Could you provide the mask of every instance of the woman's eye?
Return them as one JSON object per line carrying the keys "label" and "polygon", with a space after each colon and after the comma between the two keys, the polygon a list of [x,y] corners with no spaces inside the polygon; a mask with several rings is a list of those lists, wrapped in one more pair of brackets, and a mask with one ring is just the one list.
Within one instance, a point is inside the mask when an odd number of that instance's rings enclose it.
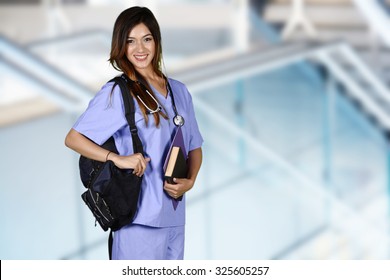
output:
{"label": "woman's eye", "polygon": [[129,39],[125,42],[128,44],[131,44],[135,42],[133,41],[135,40]]}
{"label": "woman's eye", "polygon": [[148,42],[153,40],[153,38],[151,37],[147,37],[146,39],[145,37],[145,42]]}

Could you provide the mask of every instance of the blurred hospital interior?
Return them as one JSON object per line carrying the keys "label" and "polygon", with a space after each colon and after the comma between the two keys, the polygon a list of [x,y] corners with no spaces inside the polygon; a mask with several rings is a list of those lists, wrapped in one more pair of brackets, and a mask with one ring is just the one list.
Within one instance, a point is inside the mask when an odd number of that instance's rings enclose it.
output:
{"label": "blurred hospital interior", "polygon": [[0,222],[0,259],[7,260],[87,259],[92,260],[107,259],[107,234],[99,227],[80,197],[84,189],[79,178],[77,154],[64,146],[65,135],[102,85],[118,74],[108,63],[113,23],[121,11],[133,5],[149,7],[161,25],[165,74],[186,84],[193,97],[197,119],[204,139],[204,161],[195,186],[187,195],[187,211],[185,259],[280,259],[284,260],[339,259],[390,259],[390,31],[390,0],[167,0],[154,1],[82,0],[0,0]]}

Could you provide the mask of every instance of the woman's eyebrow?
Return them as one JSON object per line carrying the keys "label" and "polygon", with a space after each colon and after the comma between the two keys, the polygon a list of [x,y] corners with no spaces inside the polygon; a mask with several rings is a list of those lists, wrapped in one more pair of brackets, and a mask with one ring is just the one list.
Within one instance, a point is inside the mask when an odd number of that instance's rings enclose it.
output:
{"label": "woman's eyebrow", "polygon": [[[144,38],[148,36],[152,36],[152,34],[151,33],[147,34],[141,37]],[[135,39],[135,37],[128,36],[127,39]]]}

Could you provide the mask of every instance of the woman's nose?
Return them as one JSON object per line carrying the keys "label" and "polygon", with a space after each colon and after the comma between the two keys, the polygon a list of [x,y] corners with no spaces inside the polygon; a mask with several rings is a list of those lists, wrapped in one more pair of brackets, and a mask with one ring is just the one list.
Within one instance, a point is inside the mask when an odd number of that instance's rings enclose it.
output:
{"label": "woman's nose", "polygon": [[141,42],[137,43],[136,50],[140,52],[141,52],[145,49],[143,44],[144,43]]}

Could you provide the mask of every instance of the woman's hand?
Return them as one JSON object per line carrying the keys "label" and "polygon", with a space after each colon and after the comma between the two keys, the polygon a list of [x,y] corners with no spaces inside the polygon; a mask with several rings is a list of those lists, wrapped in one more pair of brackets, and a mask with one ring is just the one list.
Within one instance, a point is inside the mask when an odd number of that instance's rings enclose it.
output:
{"label": "woman's hand", "polygon": [[150,158],[145,158],[141,153],[137,153],[132,155],[125,156],[121,156],[113,153],[109,153],[107,160],[112,160],[117,167],[121,169],[134,169],[133,173],[138,176],[141,177],[144,173],[146,169],[148,162],[150,162]]}
{"label": "woman's hand", "polygon": [[188,173],[187,178],[173,178],[175,184],[170,184],[165,180],[164,186],[164,190],[172,197],[176,199],[180,197],[194,186],[197,175],[201,165],[202,159],[202,151],[200,147],[189,152],[187,163],[188,163]]}
{"label": "woman's hand", "polygon": [[193,186],[194,185],[194,181],[190,179],[178,178],[174,178],[174,180],[175,184],[170,184],[166,181],[165,180],[164,186],[164,190],[172,197],[176,199],[180,197],[185,193],[190,190]]}

